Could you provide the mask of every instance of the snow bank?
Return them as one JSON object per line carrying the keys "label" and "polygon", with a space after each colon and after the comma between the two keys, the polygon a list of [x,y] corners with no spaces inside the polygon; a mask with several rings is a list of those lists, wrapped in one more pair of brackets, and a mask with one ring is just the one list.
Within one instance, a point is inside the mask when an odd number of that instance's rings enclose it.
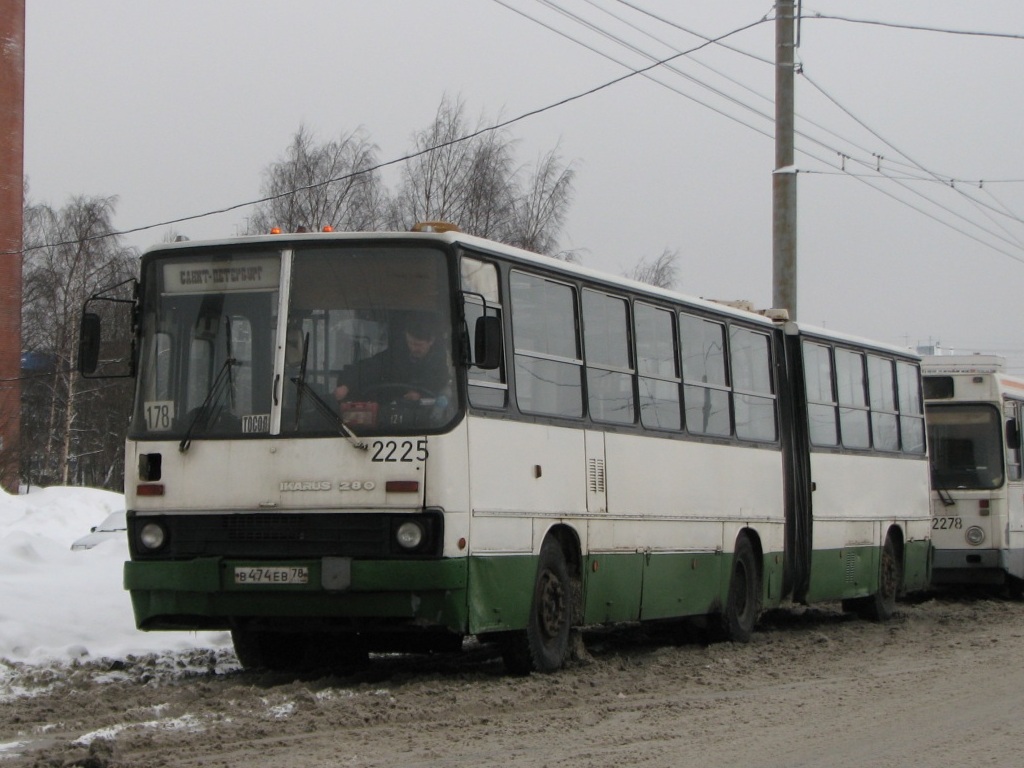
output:
{"label": "snow bank", "polygon": [[86,551],[71,551],[71,544],[114,511],[125,509],[121,494],[92,489],[63,487],[34,490],[28,495],[13,496],[0,491],[0,659],[30,663],[77,658],[122,658],[127,655],[222,647],[230,643],[227,633],[141,632],[135,629],[129,596],[122,588],[122,565],[128,558],[127,539],[118,536]]}

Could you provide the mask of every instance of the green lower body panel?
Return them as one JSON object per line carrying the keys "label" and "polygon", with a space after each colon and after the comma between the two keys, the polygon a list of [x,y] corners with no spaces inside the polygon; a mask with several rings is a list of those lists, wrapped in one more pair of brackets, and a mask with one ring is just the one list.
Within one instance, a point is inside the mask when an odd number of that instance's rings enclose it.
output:
{"label": "green lower body panel", "polygon": [[[529,554],[422,561],[344,561],[342,566],[330,559],[290,560],[257,563],[213,557],[171,562],[132,561],[125,564],[124,582],[131,595],[136,623],[142,629],[229,629],[237,619],[264,619],[350,622],[359,627],[439,628],[464,635],[522,629],[527,625],[537,571],[537,558]],[[720,611],[728,592],[731,556],[723,553],[632,553],[585,555],[577,581],[583,625],[701,615]],[[778,603],[777,584],[781,583],[781,557],[773,554],[762,559],[762,600],[765,607]],[[239,583],[238,570],[274,570],[283,583]],[[288,574],[301,570],[301,583],[289,583]]]}
{"label": "green lower body panel", "polygon": [[[588,625],[705,615],[721,610],[728,592],[731,556],[721,553],[619,553],[585,555],[578,583],[582,592],[582,623]],[[469,612],[471,633],[520,629],[527,623],[536,575],[536,558],[531,556],[503,556],[486,558],[471,557],[469,567]],[[782,574],[780,553],[764,557],[762,563],[762,602],[764,606],[777,605]]]}
{"label": "green lower body panel", "polygon": [[[809,603],[862,597],[874,594],[878,589],[880,570],[881,548],[874,546],[863,546],[829,550],[817,550],[812,554],[811,587],[805,600]],[[930,576],[930,543],[926,541],[915,541],[905,544],[903,552],[903,591],[913,591],[927,587]]]}
{"label": "green lower body panel", "polygon": [[719,610],[724,599],[725,577],[728,573],[729,557],[719,553],[678,553],[650,554],[641,553],[624,555],[593,555],[587,559],[585,616],[588,623],[599,623],[659,619],[706,614]]}
{"label": "green lower body panel", "polygon": [[292,560],[259,563],[260,568],[305,569],[304,583],[236,584],[236,568],[254,567],[254,563],[212,558],[175,562],[126,562],[123,583],[130,592],[137,626],[143,629],[228,629],[236,618],[263,618],[328,620],[355,620],[372,623],[442,628],[464,634],[467,624],[467,559],[398,562],[390,561],[352,561],[346,564],[343,581],[339,582],[322,560]]}
{"label": "green lower body panel", "polygon": [[531,555],[513,556],[471,557],[469,565],[469,630],[471,634],[493,631],[520,629],[526,626],[531,605],[537,569],[537,558]]}
{"label": "green lower body panel", "polygon": [[880,549],[875,546],[852,547],[816,550],[811,555],[811,567],[810,588],[806,597],[806,602],[811,603],[863,597],[873,594],[877,589],[879,578],[879,563]]}
{"label": "green lower body panel", "polygon": [[922,590],[930,587],[931,577],[932,555],[933,550],[929,541],[913,541],[905,544],[904,565],[904,589],[909,592]]}

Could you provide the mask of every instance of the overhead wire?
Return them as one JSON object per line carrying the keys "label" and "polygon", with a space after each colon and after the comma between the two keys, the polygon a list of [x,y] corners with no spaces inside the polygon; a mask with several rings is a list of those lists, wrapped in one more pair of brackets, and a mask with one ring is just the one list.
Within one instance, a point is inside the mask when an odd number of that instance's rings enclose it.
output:
{"label": "overhead wire", "polygon": [[[843,142],[850,144],[872,157],[875,163],[874,178],[885,179],[895,183],[911,195],[942,211],[965,224],[1010,247],[1024,249],[1019,238],[1002,224],[991,217],[982,208],[1019,220],[1012,212],[997,209],[957,190],[962,197],[970,202],[993,226],[1000,230],[1002,234],[991,230],[938,200],[901,183],[899,178],[882,170],[880,154],[871,152],[864,147],[815,122],[801,117],[802,121],[815,126]],[[894,160],[887,160],[890,164],[902,167],[911,172],[919,171],[922,175],[909,177],[905,180],[927,180],[950,187],[948,178],[932,172],[897,148],[841,104],[810,78],[800,66],[799,70],[809,83],[818,90],[848,117],[885,145],[893,149],[909,161],[907,165]],[[551,9],[633,52],[651,59],[655,56],[646,52],[597,24],[563,8],[551,0],[535,0]],[[628,66],[614,57],[501,0],[495,0],[499,4],[592,51],[623,66]],[[803,131],[795,131],[798,136],[817,145],[821,148],[869,169],[873,166],[868,160],[854,157],[849,150],[843,151]],[[739,105],[769,120],[767,115],[691,75],[681,72],[677,67],[669,66],[667,70],[675,73],[725,99]],[[649,37],[662,45],[670,45],[651,33],[614,14],[590,0],[583,0],[591,6]],[[946,221],[944,225],[1015,260],[1021,260],[1007,251]],[[937,221],[942,221],[939,217],[929,213],[922,208],[895,195],[889,194],[891,198]],[[659,84],[706,107],[705,102],[679,90],[659,79],[653,79]],[[803,147],[797,147],[800,153],[834,168],[834,164]],[[765,135],[769,134],[712,106],[715,111]],[[765,98],[752,89],[740,86],[760,98]],[[620,0],[621,4],[636,9],[634,4]],[[703,39],[707,38],[691,30],[684,30]],[[839,168],[840,172],[849,173],[844,163]],[[738,50],[733,46],[728,46],[730,50]],[[697,59],[690,57],[694,62],[701,63]],[[873,188],[877,189],[876,185],[868,184]],[[663,19],[658,20],[669,23]]]}
{"label": "overhead wire", "polygon": [[808,75],[804,66],[801,71],[801,77],[830,102],[858,125],[884,144],[909,161],[914,169],[918,169],[934,181],[941,182],[943,186],[952,188],[957,194],[967,201],[994,226],[1002,231],[1006,237],[986,229],[982,225],[949,207],[907,186],[890,174],[882,172],[880,162],[877,167],[879,175],[887,178],[916,196],[920,197],[957,218],[1009,245],[1024,249],[1024,243],[1000,222],[991,217],[987,211],[991,211],[1011,218],[1017,223],[1024,224],[1024,218],[1017,214],[997,209],[966,194],[963,188],[949,183],[947,178],[929,169],[898,147],[861,119],[854,114]]}
{"label": "overhead wire", "polygon": [[1024,40],[1024,34],[979,31],[934,27],[921,25],[848,17],[811,11],[813,12],[805,12],[802,18],[806,20],[828,20],[914,31],[921,31],[954,35],[999,38],[1017,40]]}
{"label": "overhead wire", "polygon": [[[592,22],[583,20],[575,14],[569,13],[550,0],[537,0],[544,5],[640,55],[653,61],[649,66],[634,68],[610,55],[540,20],[533,17],[501,0],[494,0],[500,5],[604,57],[629,70],[626,74],[590,89],[491,126],[486,127],[467,135],[347,174],[324,181],[302,186],[279,194],[248,201],[196,214],[147,225],[112,232],[81,239],[43,244],[18,251],[0,253],[16,253],[135,233],[159,227],[170,226],[210,216],[223,214],[246,207],[272,201],[300,191],[314,189],[410,160],[435,150],[474,138],[490,131],[499,130],[520,121],[598,92],[640,74],[684,97],[699,104],[764,136],[772,138],[773,134],[763,130],[654,77],[649,73],[660,67],[683,77],[693,84],[706,89],[734,105],[751,112],[761,118],[771,120],[770,116],[737,98],[728,94],[673,66],[671,62],[714,44],[744,56],[748,56],[760,62],[774,66],[774,62],[756,56],[724,42],[731,37],[768,21],[768,14],[754,22],[717,37],[711,38],[648,11],[627,0],[615,0],[620,4],[665,24],[695,36],[704,41],[694,48],[674,53],[669,57],[658,58],[625,41]],[[969,34],[1024,39],[1024,36],[994,33],[983,33],[943,29],[918,25],[901,25],[813,13],[808,18],[836,20],[954,34]],[[865,158],[855,158],[851,152],[845,152],[802,131],[797,131],[799,137],[816,145],[829,153],[865,168],[871,169],[871,163]],[[915,163],[908,165],[887,158],[887,163],[913,171],[922,171],[926,176],[915,179],[909,176],[909,180],[928,180],[948,186],[955,181],[931,172]],[[874,153],[826,127],[798,115],[803,122],[810,124],[876,159],[881,159],[880,155]],[[838,167],[833,162],[799,146],[796,151],[841,173],[852,175],[845,167],[845,161]],[[772,100],[693,57],[693,61],[761,99]],[[641,32],[662,45],[669,45],[649,32],[645,31],[589,0],[585,0],[590,5]],[[893,146],[867,126],[836,101],[832,99],[838,108],[888,146]],[[882,173],[879,161],[874,172],[877,177],[896,182],[907,180],[890,174]],[[1021,219],[1006,206],[1000,204],[998,212],[1015,220]],[[953,215],[963,219],[961,215],[935,201],[923,196],[928,202]],[[828,98],[832,98],[801,71],[807,81]],[[975,222],[968,223],[999,239],[1006,240],[986,230]],[[893,195],[888,196],[923,213],[920,209]],[[980,243],[994,247],[984,241],[974,237]],[[868,176],[854,177],[863,182]],[[996,200],[989,189],[986,194]],[[997,210],[992,206],[987,206],[992,210]],[[894,147],[903,156],[908,157]],[[812,173],[817,171],[801,171]]]}
{"label": "overhead wire", "polygon": [[[501,6],[610,61],[628,69],[633,68],[629,64],[541,20],[534,17],[502,0],[493,0]],[[644,74],[648,79],[710,110],[770,139],[772,134],[738,118],[700,99],[656,78],[649,74]],[[665,66],[667,68],[726,99],[752,112],[759,117],[771,120],[770,116],[736,100],[682,72],[676,68]],[[619,43],[650,60],[657,61],[657,58],[621,40],[615,40]],[[569,12],[559,8],[546,0],[536,0],[567,16],[572,16]],[[697,48],[706,47],[711,41],[704,37],[705,43]],[[609,33],[601,31],[600,34],[615,39]]]}
{"label": "overhead wire", "polygon": [[297,192],[315,189],[408,161],[437,150],[464,142],[485,134],[502,129],[522,121],[600,92],[639,75],[644,75],[652,70],[713,44],[763,24],[769,19],[765,16],[683,51],[678,52],[640,68],[632,68],[624,74],[577,93],[459,137],[337,177],[293,188],[284,192],[207,211],[147,225],[109,232],[88,237],[26,247],[20,250],[0,251],[0,255],[15,255],[31,251],[62,246],[127,235],[162,227],[169,226],[221,214],[286,197]]}

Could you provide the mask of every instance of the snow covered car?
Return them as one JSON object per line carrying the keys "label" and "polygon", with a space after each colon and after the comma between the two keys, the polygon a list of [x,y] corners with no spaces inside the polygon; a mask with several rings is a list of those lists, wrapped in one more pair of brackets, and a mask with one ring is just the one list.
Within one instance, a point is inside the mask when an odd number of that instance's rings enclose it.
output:
{"label": "snow covered car", "polygon": [[91,528],[90,532],[76,540],[71,544],[71,549],[75,551],[92,549],[104,541],[116,538],[122,538],[126,536],[126,518],[124,509],[110,513],[99,525]]}

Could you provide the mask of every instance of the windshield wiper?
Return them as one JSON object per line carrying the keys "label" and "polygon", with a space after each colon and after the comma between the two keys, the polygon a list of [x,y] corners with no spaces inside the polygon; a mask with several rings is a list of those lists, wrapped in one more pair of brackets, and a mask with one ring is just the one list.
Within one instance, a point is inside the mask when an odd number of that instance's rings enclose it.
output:
{"label": "windshield wiper", "polygon": [[298,376],[290,378],[297,388],[295,414],[296,428],[299,422],[303,397],[308,392],[316,411],[330,423],[338,428],[340,434],[345,437],[355,448],[362,450],[368,450],[368,445],[359,439],[357,435],[346,425],[336,409],[331,407],[315,390],[306,383],[306,374],[308,354],[309,336],[308,332],[304,335],[302,357]]}
{"label": "windshield wiper", "polygon": [[945,507],[955,506],[956,502],[952,497],[948,489],[941,485],[935,483],[935,489],[940,500]]}
{"label": "windshield wiper", "polygon": [[183,438],[179,444],[179,452],[185,452],[190,448],[191,438],[197,426],[202,425],[205,430],[209,425],[210,415],[214,406],[219,402],[221,394],[232,379],[231,368],[239,362],[233,358],[228,357],[220,368],[214,381],[203,402],[196,410]]}

